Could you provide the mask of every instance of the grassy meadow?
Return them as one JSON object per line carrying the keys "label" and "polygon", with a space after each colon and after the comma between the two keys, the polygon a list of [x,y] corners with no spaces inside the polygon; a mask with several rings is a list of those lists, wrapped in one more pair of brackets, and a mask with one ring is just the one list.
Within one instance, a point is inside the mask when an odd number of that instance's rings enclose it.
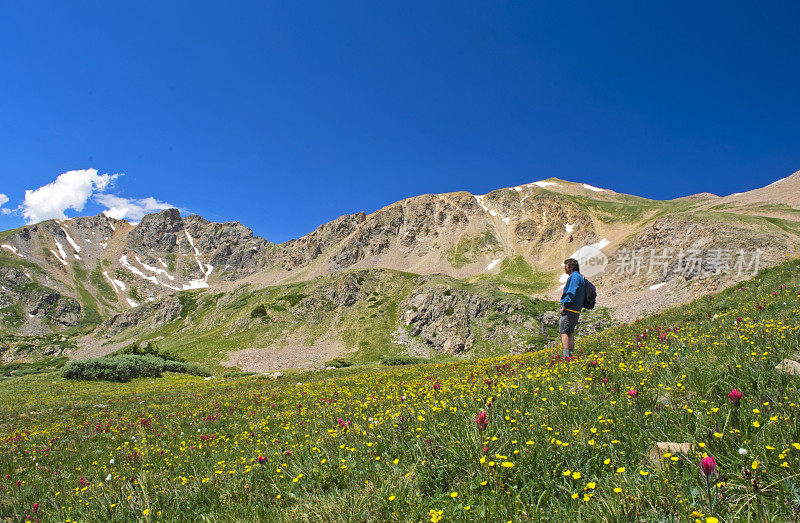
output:
{"label": "grassy meadow", "polygon": [[292,374],[275,381],[260,376],[206,379],[178,374],[120,383],[66,381],[58,373],[36,374],[0,381],[0,518],[6,521],[436,521],[641,520],[680,521],[783,521],[796,519],[800,505],[800,440],[798,378],[776,372],[775,366],[798,351],[800,263],[795,260],[762,272],[751,281],[668,312],[580,339],[576,356],[568,362],[547,351],[498,358],[392,368],[362,365],[332,372]]}

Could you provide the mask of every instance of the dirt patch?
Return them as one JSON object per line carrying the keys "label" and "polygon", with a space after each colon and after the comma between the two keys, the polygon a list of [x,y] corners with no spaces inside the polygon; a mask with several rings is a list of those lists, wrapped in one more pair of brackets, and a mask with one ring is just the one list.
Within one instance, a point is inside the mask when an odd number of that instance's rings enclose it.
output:
{"label": "dirt patch", "polygon": [[131,340],[112,342],[105,340],[94,338],[89,335],[76,340],[77,349],[72,350],[65,354],[70,360],[80,360],[105,356],[130,344]]}
{"label": "dirt patch", "polygon": [[220,363],[222,366],[237,367],[247,372],[268,372],[292,368],[305,369],[314,369],[323,368],[326,361],[345,355],[349,351],[337,339],[331,338],[317,340],[311,344],[297,337],[291,337],[276,344],[266,347],[255,347],[242,349],[228,354],[228,358]]}

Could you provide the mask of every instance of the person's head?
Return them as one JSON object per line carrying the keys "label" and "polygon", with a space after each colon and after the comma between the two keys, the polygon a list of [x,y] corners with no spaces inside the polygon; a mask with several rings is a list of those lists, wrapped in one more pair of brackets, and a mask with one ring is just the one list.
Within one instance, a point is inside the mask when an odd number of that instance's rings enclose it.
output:
{"label": "person's head", "polygon": [[579,265],[578,261],[572,258],[564,260],[564,269],[567,274],[571,274],[573,272],[579,272]]}

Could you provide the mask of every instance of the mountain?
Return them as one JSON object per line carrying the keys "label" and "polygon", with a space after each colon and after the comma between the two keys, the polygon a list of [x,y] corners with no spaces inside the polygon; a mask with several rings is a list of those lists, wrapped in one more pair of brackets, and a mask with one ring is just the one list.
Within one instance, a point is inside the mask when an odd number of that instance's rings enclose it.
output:
{"label": "mountain", "polygon": [[[551,340],[554,318],[543,313],[560,293],[561,262],[569,256],[581,259],[584,273],[597,285],[599,310],[590,323],[598,329],[612,320],[630,321],[741,281],[760,268],[778,263],[795,252],[800,239],[800,171],[766,187],[727,197],[699,194],[667,201],[651,200],[554,178],[479,195],[462,192],[411,197],[373,212],[344,215],[300,238],[279,244],[258,237],[239,222],[216,223],[171,209],[146,216],[137,224],[99,216],[51,220],[0,233],[0,312],[3,331],[10,335],[44,336],[61,332],[80,340],[73,356],[99,354],[134,340],[159,338],[161,344],[186,351],[188,346],[207,347],[194,356],[203,362],[236,364],[242,368],[274,368],[274,364],[250,365],[250,361],[283,360],[289,365],[308,363],[314,354],[368,358],[388,353],[455,354],[508,349]],[[280,350],[282,354],[308,352],[308,359],[264,355]],[[383,323],[373,321],[374,303],[381,302]],[[489,317],[499,309],[515,318]],[[365,332],[361,325],[377,324]]]}

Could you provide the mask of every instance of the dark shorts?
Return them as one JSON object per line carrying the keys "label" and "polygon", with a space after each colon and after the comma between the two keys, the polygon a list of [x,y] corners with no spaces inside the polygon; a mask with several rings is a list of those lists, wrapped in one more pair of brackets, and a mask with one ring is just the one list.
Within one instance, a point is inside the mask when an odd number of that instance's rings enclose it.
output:
{"label": "dark shorts", "polygon": [[567,311],[560,316],[559,325],[559,333],[564,334],[573,334],[576,326],[577,326],[580,314],[571,311]]}

